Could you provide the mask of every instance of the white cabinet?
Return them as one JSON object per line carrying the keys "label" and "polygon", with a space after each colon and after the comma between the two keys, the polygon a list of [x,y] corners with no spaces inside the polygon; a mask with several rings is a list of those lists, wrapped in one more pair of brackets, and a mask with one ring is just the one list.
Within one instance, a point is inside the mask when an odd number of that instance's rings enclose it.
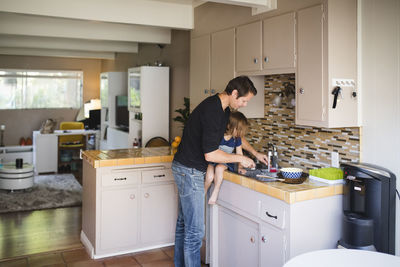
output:
{"label": "white cabinet", "polygon": [[35,168],[35,173],[43,173],[52,172],[57,173],[58,169],[58,136],[54,134],[42,134],[38,131],[33,131],[33,161]]}
{"label": "white cabinet", "polygon": [[[323,4],[299,10],[297,18],[297,36],[298,52],[296,83],[296,124],[302,125],[333,128],[340,127],[354,127],[359,126],[358,115],[359,100],[357,86],[357,0],[326,0]],[[341,93],[337,97],[336,107],[334,107],[335,96],[333,92],[338,85],[341,89]]]}
{"label": "white cabinet", "polygon": [[129,119],[129,134],[128,141],[129,147],[133,147],[134,139],[141,140],[143,147],[152,137],[162,137],[169,141],[169,67],[142,66],[142,67],[128,69],[128,99]]}
{"label": "white cabinet", "polygon": [[191,39],[190,84],[190,106],[192,110],[203,100],[207,97],[223,91],[230,80],[235,77],[234,64],[234,44],[235,32],[234,28],[226,30]]}
{"label": "white cabinet", "polygon": [[156,185],[142,187],[141,194],[141,204],[142,212],[140,217],[141,223],[141,242],[148,244],[155,243],[169,242],[174,239],[174,235],[177,215],[177,202],[175,184],[169,183],[170,184]]}
{"label": "white cabinet", "polygon": [[342,201],[342,195],[337,195],[289,204],[283,201],[249,189],[240,185],[224,180],[220,192],[217,204],[212,206],[210,211],[211,253],[211,266],[260,266],[280,267],[291,258],[300,254],[314,250],[334,248],[341,235]]}
{"label": "white cabinet", "polygon": [[100,247],[105,250],[110,249],[114,249],[120,247],[127,247],[136,245],[138,241],[138,223],[137,219],[139,215],[138,204],[138,187],[132,187],[132,188],[108,190],[104,190],[101,194],[101,217],[102,217],[100,233],[101,237],[100,242]]}
{"label": "white cabinet", "polygon": [[112,149],[112,147],[107,147],[107,141],[108,127],[116,127],[116,96],[121,95],[127,95],[127,72],[105,72],[100,74],[100,85],[101,111],[101,117],[100,130],[101,134],[100,145],[100,149],[106,150],[107,149]]}
{"label": "white cabinet", "polygon": [[[215,94],[224,91],[229,81],[235,77],[235,28],[225,30],[191,39],[191,56],[190,87],[190,106],[192,110],[203,100],[207,97]],[[260,76],[252,76],[251,78],[259,93],[251,100],[248,106],[239,110],[245,114],[247,118],[260,118],[264,117],[264,79]]]}
{"label": "white cabinet", "polygon": [[295,50],[295,13],[294,12],[270,18],[263,21],[263,69],[275,72],[276,73],[289,73],[295,71],[295,59],[296,55]]}
{"label": "white cabinet", "polygon": [[245,72],[261,70],[262,68],[262,22],[260,21],[237,27],[236,38],[236,72]]}
{"label": "white cabinet", "polygon": [[259,21],[237,27],[236,40],[236,70],[237,74],[256,75],[276,74],[285,73],[294,73],[296,64],[295,33],[295,12],[268,18],[263,21]]}
{"label": "white cabinet", "polygon": [[177,192],[171,169],[171,163],[160,163],[94,168],[84,160],[82,226],[81,239],[92,258],[99,258],[149,249],[157,247],[172,245],[174,241],[177,212]]}
{"label": "white cabinet", "polygon": [[235,213],[225,208],[221,207],[218,211],[219,225],[218,237],[219,243],[218,242],[219,259],[218,266],[258,266],[259,259],[259,234],[258,223],[257,223]]}

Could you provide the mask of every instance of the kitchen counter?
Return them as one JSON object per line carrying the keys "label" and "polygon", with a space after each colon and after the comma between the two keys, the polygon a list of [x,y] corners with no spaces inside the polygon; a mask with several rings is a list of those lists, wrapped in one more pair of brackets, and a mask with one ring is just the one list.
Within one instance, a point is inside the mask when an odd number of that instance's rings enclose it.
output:
{"label": "kitchen counter", "polygon": [[314,181],[308,179],[301,184],[288,184],[281,182],[263,182],[234,173],[225,171],[223,179],[243,186],[250,189],[273,197],[284,201],[290,204],[297,202],[319,198],[343,194],[343,184],[331,185]]}
{"label": "kitchen counter", "polygon": [[156,147],[152,148],[137,148],[127,149],[105,150],[87,150],[82,152],[83,159],[87,161],[93,168],[118,166],[131,165],[142,164],[155,163],[172,162],[173,158],[170,147]]}
{"label": "kitchen counter", "polygon": [[[280,182],[263,182],[234,173],[225,171],[224,175],[224,179],[243,186],[250,189],[276,198],[284,201],[290,204],[297,202],[313,199],[343,194],[343,187],[341,184],[335,185],[330,185],[314,181],[307,180],[301,184],[287,184]],[[83,151],[82,156],[93,168],[143,164],[154,163],[173,162],[173,157],[170,147],[155,147],[153,148],[134,148],[130,149],[104,150],[91,150]]]}

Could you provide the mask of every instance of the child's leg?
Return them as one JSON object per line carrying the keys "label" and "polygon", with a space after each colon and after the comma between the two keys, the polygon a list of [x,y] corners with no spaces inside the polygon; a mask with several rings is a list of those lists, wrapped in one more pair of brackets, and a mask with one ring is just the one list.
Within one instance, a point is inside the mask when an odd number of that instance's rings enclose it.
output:
{"label": "child's leg", "polygon": [[219,192],[223,179],[223,174],[224,172],[227,168],[227,166],[222,164],[218,164],[215,168],[215,176],[214,180],[215,186],[211,196],[209,199],[208,205],[209,204],[215,204],[218,197]]}
{"label": "child's leg", "polygon": [[205,187],[204,190],[206,195],[207,193],[207,192],[214,178],[214,166],[211,164],[209,164],[207,168],[205,179]]}

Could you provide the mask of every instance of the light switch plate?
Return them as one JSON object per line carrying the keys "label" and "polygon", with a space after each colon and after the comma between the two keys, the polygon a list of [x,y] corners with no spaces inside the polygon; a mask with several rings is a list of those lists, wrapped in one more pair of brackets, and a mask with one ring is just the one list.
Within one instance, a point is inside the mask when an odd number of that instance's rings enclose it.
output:
{"label": "light switch plate", "polygon": [[332,167],[339,168],[339,156],[338,152],[332,152],[331,155],[331,163]]}

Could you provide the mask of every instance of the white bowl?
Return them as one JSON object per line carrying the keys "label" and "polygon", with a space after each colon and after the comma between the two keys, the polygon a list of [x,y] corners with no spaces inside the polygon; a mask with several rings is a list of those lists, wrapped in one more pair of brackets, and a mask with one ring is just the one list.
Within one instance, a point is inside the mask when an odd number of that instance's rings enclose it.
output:
{"label": "white bowl", "polygon": [[299,168],[283,168],[279,170],[284,178],[295,179],[300,178],[303,172],[303,170]]}

